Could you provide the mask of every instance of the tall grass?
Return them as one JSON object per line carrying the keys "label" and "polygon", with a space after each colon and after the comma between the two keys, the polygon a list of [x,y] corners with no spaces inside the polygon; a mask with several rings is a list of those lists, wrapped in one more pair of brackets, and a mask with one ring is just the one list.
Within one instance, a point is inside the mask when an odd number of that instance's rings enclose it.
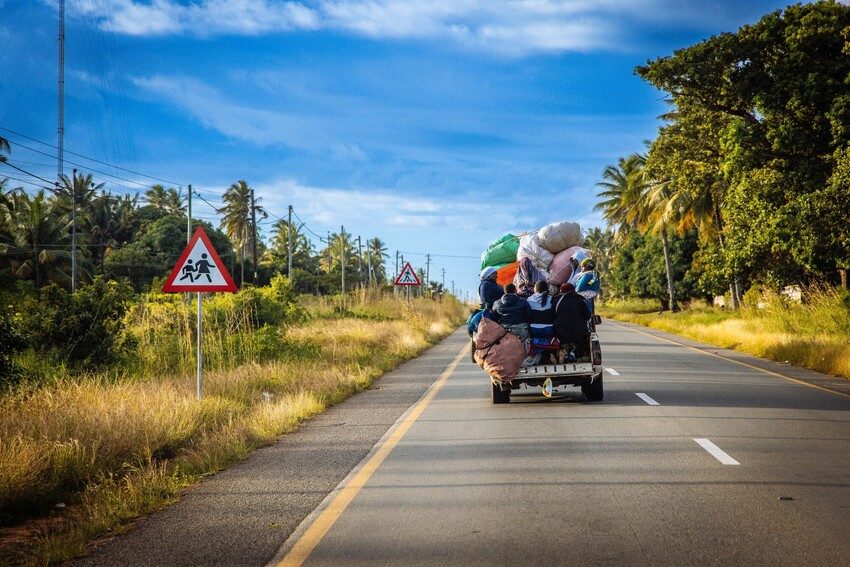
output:
{"label": "tall grass", "polygon": [[[245,457],[254,447],[271,442],[306,418],[368,386],[376,377],[449,333],[463,320],[463,306],[451,300],[440,303],[422,299],[407,304],[389,299],[350,299],[351,307],[336,312],[317,301],[307,309],[311,317],[297,325],[257,327],[254,321],[236,318],[210,321],[210,333],[204,337],[212,361],[205,377],[205,399],[196,401],[190,368],[179,362],[182,356],[192,362],[190,305],[177,302],[143,306],[131,314],[142,358],[133,379],[115,380],[114,374],[67,376],[39,387],[23,387],[0,398],[0,519],[4,525],[31,518],[54,519],[28,523],[5,544],[5,560],[35,563],[54,563],[82,553],[86,542],[108,530],[119,530],[129,519],[160,507],[177,497],[180,488]],[[274,333],[274,345],[283,345],[277,357],[247,344],[259,332]],[[225,349],[226,355],[214,355],[215,348]]]}
{"label": "tall grass", "polygon": [[636,304],[612,303],[600,306],[600,313],[611,318],[636,323],[685,336],[719,346],[782,362],[786,362],[818,371],[850,378],[850,294],[843,290],[816,286],[807,290],[801,303],[775,293],[750,294],[744,306],[738,311],[706,307],[689,308],[678,313],[652,313],[634,308]]}

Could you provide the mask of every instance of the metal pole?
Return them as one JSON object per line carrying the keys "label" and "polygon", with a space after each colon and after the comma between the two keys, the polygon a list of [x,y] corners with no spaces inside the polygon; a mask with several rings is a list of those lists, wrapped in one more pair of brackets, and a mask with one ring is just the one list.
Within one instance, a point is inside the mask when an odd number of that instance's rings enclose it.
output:
{"label": "metal pole", "polygon": [[431,261],[430,258],[430,254],[426,254],[426,278],[425,286],[427,286],[429,290],[429,296],[431,295],[430,290],[430,265]]}
{"label": "metal pole", "polygon": [[61,183],[61,178],[64,172],[64,60],[65,38],[65,0],[59,0],[59,7],[58,49],[58,62],[57,117],[58,150],[57,157],[57,167],[58,177]]}
{"label": "metal pole", "polygon": [[71,192],[72,204],[72,225],[71,258],[72,262],[71,271],[71,289],[73,293],[76,290],[77,274],[77,256],[76,233],[76,210],[77,206],[76,185],[76,176],[77,170],[74,168],[72,176]]}
{"label": "metal pole", "polygon": [[442,268],[442,286],[445,291],[445,268]]}
{"label": "metal pole", "polygon": [[287,252],[288,256],[287,273],[287,277],[291,279],[292,275],[292,251],[293,247],[292,242],[292,216],[293,208],[290,204],[288,208],[287,241]]}
{"label": "metal pole", "polygon": [[358,277],[360,281],[360,285],[362,286],[362,277],[363,273],[362,268],[362,244],[361,237],[359,234],[357,239],[358,243]]}
{"label": "metal pole", "polygon": [[[393,281],[398,276],[399,264],[399,254],[398,250],[396,250],[395,255],[395,268],[393,277]],[[393,285],[393,288],[394,296],[397,297],[397,286]]]}
{"label": "metal pole", "polygon": [[345,284],[345,233],[344,226],[341,225],[340,241],[341,249],[341,289],[343,296],[343,302],[346,288]]}
{"label": "metal pole", "polygon": [[257,235],[256,212],[254,190],[250,189],[251,209],[252,231],[253,262],[253,284],[256,286],[258,282],[257,259]]}
{"label": "metal pole", "polygon": [[201,292],[197,292],[197,342],[196,346],[197,354],[196,392],[198,401],[202,398],[203,382],[202,332],[203,325],[202,312],[202,296]]}
{"label": "metal pole", "polygon": [[191,240],[192,230],[192,186],[190,183],[188,186],[187,215],[187,244]]}

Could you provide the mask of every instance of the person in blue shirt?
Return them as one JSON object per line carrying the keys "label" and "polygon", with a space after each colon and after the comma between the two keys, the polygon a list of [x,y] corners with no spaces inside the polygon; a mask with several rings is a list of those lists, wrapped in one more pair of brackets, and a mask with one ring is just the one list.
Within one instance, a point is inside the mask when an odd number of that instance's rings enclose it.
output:
{"label": "person in blue shirt", "polygon": [[595,269],[595,261],[589,257],[581,261],[579,274],[575,284],[575,289],[578,294],[584,297],[592,314],[594,310],[595,299],[599,294],[601,290],[601,279],[598,272]]}
{"label": "person in blue shirt", "polygon": [[481,281],[478,291],[480,299],[481,308],[492,312],[494,303],[504,295],[504,290],[497,282],[497,269],[493,267],[488,267],[482,270],[480,277]]}

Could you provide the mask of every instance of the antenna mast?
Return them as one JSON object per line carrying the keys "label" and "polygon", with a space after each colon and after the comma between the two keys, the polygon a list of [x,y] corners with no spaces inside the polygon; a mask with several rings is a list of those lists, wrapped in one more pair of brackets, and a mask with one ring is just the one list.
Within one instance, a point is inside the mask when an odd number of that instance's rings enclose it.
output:
{"label": "antenna mast", "polygon": [[57,131],[58,137],[57,170],[60,183],[64,167],[64,60],[65,38],[65,0],[59,0],[59,7],[58,49],[58,124]]}

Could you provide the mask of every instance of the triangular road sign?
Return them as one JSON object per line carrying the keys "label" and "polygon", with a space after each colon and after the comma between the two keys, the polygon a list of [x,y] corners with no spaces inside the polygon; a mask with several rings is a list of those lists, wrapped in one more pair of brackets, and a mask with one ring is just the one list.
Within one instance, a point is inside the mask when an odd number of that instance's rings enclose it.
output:
{"label": "triangular road sign", "polygon": [[234,292],[238,289],[202,227],[198,226],[186,247],[163,285],[162,292]]}
{"label": "triangular road sign", "polygon": [[395,281],[395,285],[402,286],[420,286],[421,283],[417,275],[409,262],[407,262],[398,276]]}

